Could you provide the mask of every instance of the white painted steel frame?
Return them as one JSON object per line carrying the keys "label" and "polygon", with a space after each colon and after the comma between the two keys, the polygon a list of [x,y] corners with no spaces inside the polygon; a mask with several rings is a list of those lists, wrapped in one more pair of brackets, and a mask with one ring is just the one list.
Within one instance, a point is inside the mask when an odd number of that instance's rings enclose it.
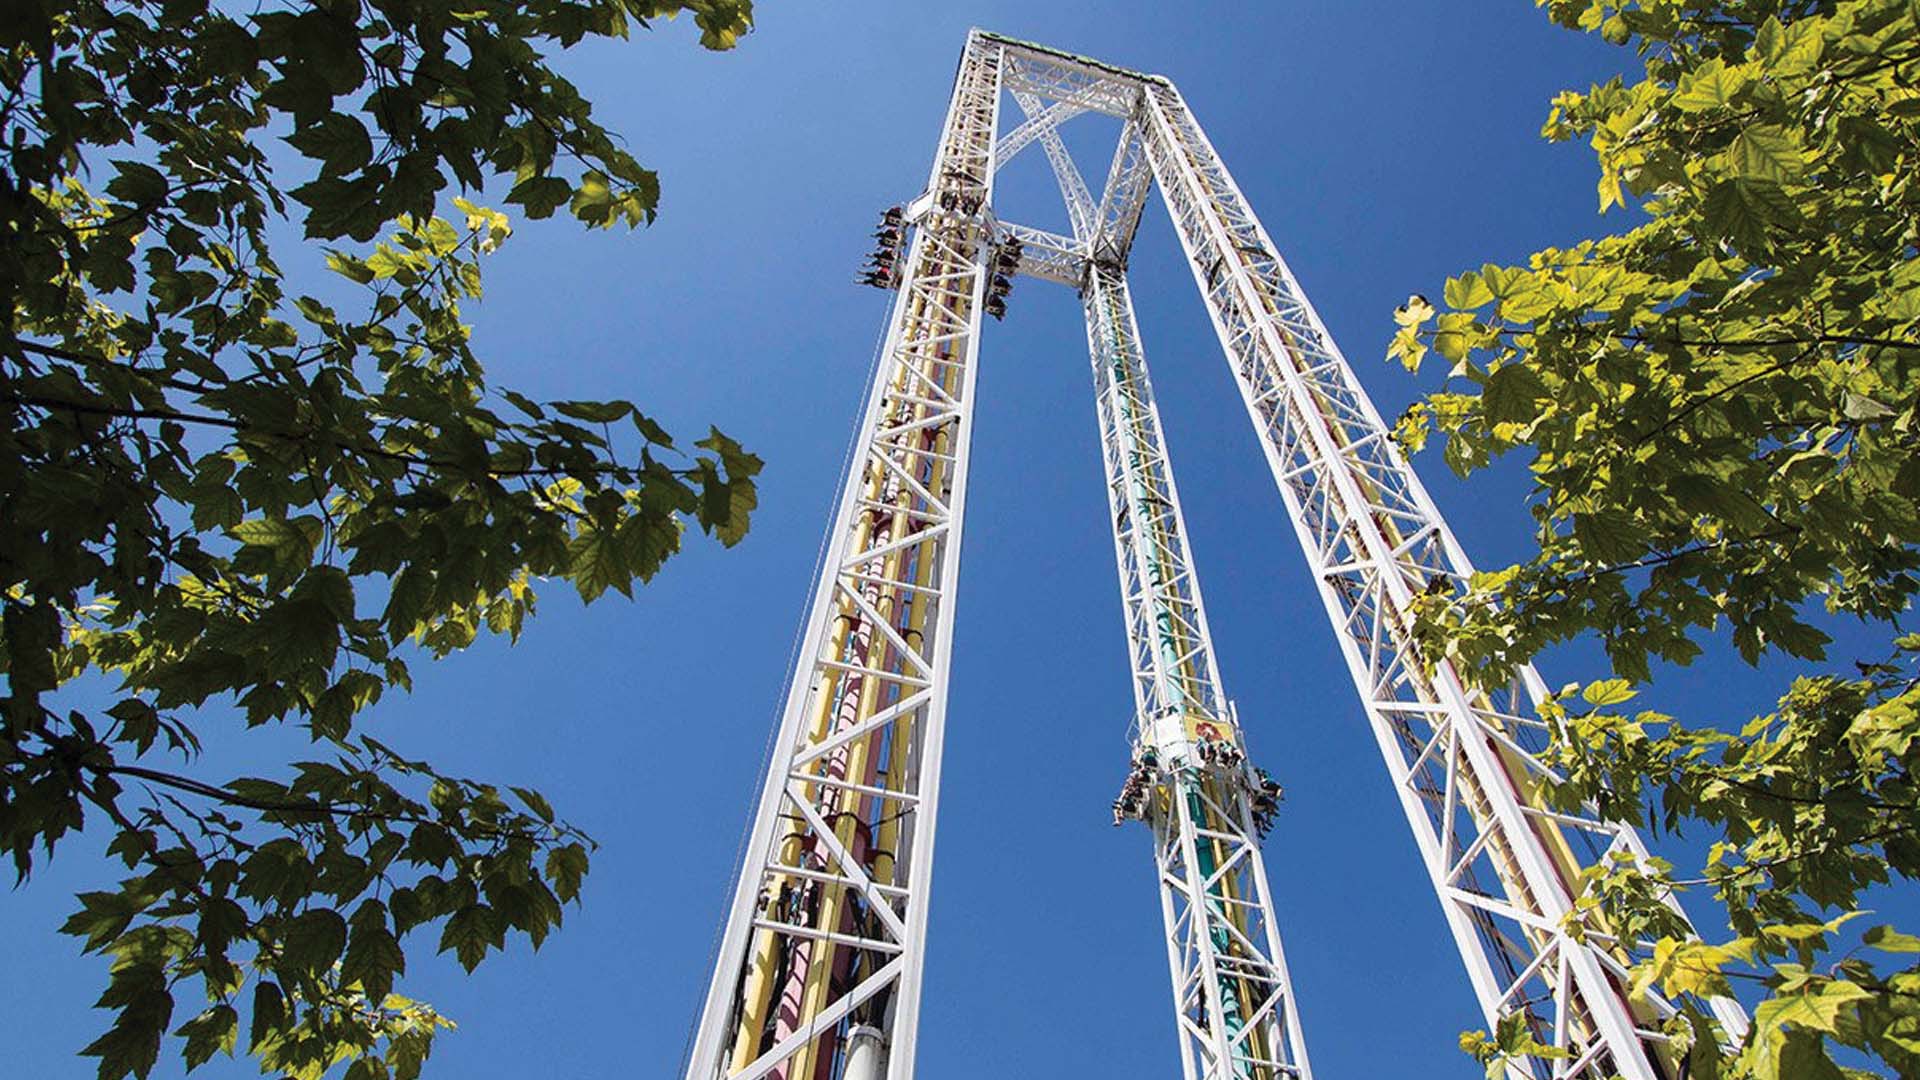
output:
{"label": "white painted steel frame", "polygon": [[[1625,970],[1633,952],[1589,921],[1580,940],[1568,930],[1579,870],[1597,859],[1645,855],[1631,829],[1551,809],[1541,792],[1555,777],[1535,756],[1545,732],[1529,713],[1544,692],[1538,676],[1529,668],[1514,687],[1492,696],[1471,691],[1447,661],[1426,665],[1407,634],[1413,597],[1433,583],[1471,574],[1470,565],[1377,412],[1179,94],[1163,79],[1144,82],[1148,157],[1292,521],[1489,1024],[1524,1009],[1539,1041],[1567,1051],[1565,1059],[1531,1059],[1515,1076],[1664,1080],[1660,1024],[1672,1007],[1656,998],[1628,1000]],[[1744,1021],[1731,1002],[1714,1003],[1723,1021],[1735,1032]]]}
{"label": "white painted steel frame", "polygon": [[[1545,690],[1532,669],[1494,695],[1473,692],[1447,662],[1425,665],[1405,632],[1414,595],[1472,572],[1470,565],[1349,367],[1177,91],[1167,80],[979,31],[969,35],[927,195],[913,204],[916,234],[841,504],[690,1062],[688,1080],[778,1076],[795,1049],[840,1037],[857,1020],[867,1061],[875,1030],[886,1048],[889,1080],[908,1080],[912,1073],[980,315],[993,243],[1012,236],[1025,245],[1016,271],[1120,302],[1125,319],[1087,318],[1094,353],[1119,327],[1139,350],[1123,269],[1148,188],[1157,182],[1292,521],[1488,1024],[1521,1011],[1540,1040],[1568,1054],[1514,1065],[1515,1080],[1664,1080],[1659,1024],[1673,1009],[1658,998],[1627,1000],[1625,972],[1638,943],[1615,942],[1601,925],[1566,930],[1580,868],[1601,859],[1648,857],[1633,830],[1549,808],[1541,791],[1555,777],[1537,758],[1545,730],[1529,713]],[[1156,817],[1156,847],[1186,1077],[1197,1080],[1234,1055],[1221,1047],[1222,1017],[1194,987],[1216,984],[1228,961],[1194,934],[1212,912],[1193,854],[1202,839],[1232,845],[1226,868],[1242,874],[1260,909],[1259,933],[1236,940],[1286,988],[1284,963],[1246,807],[1216,790],[1212,813],[1238,830],[1199,823],[1180,798]],[[787,1033],[749,1062],[729,1062],[742,982],[753,944],[792,951],[827,944],[867,959],[867,974],[808,1007],[806,1029]],[[1061,177],[1077,235],[1065,237],[994,221],[988,200],[996,164],[1037,140]],[[1058,124],[1090,110],[1125,122],[1101,199],[1094,204],[1057,135]],[[788,923],[763,908],[769,895],[851,895],[870,918],[855,928]],[[850,746],[894,732],[911,743],[902,777],[865,785],[832,771]],[[854,814],[870,826],[883,817],[901,828],[892,874],[850,850],[833,821]],[[810,731],[816,693],[851,682],[886,686],[888,702]],[[1116,533],[1141,715],[1166,687],[1145,677],[1155,658],[1142,653],[1126,537]],[[1284,1052],[1269,1064],[1307,1075],[1291,991],[1264,1002],[1264,1019],[1286,1015]],[[1155,413],[1152,427],[1187,584],[1193,580]],[[1012,95],[1028,116],[995,143],[1001,93]],[[907,551],[925,563],[926,581],[881,574]],[[922,604],[918,642],[892,620],[898,602]],[[1714,1013],[1736,1038],[1746,1023],[1736,1004],[1713,1001]],[[861,516],[888,510],[901,533],[862,530]],[[1205,699],[1221,707],[1209,641]],[[938,461],[949,485],[933,491],[921,480]],[[1188,622],[1207,640],[1195,588]],[[937,430],[952,436],[944,452],[918,437]],[[968,201],[955,214],[942,206],[955,193]]]}
{"label": "white painted steel frame", "polygon": [[[685,1075],[690,1080],[751,1080],[796,1071],[795,1056],[833,1052],[856,1021],[881,1033],[891,1080],[908,1080],[913,1069],[980,327],[992,238],[990,204],[1003,49],[978,32],[968,38],[921,213],[840,502],[724,934]],[[795,1029],[741,1039],[742,990],[760,957],[810,958],[817,951],[860,972],[801,1005]],[[846,756],[855,744],[891,749],[905,739],[904,774],[867,784],[844,776]],[[867,832],[895,824],[899,838],[890,860],[855,855],[844,835],[848,819]],[[828,898],[871,915],[850,934],[846,925],[813,925]],[[922,615],[919,628],[903,628],[903,611]],[[945,475],[945,490],[929,490],[925,477]],[[784,1004],[764,989],[755,998]]]}
{"label": "white painted steel frame", "polygon": [[[1172,471],[1125,277],[1116,267],[1090,265],[1083,299],[1136,707],[1135,744],[1153,749],[1158,765],[1150,818],[1184,1077],[1188,1080],[1310,1080],[1311,1073],[1242,765],[1208,766],[1185,737],[1187,723],[1199,718],[1228,734],[1234,746],[1246,746],[1236,715],[1224,695]],[[1185,652],[1170,651],[1168,639],[1179,642]]]}
{"label": "white painted steel frame", "polygon": [[[1025,43],[1009,42],[1008,80],[1029,115],[1021,145],[1048,138],[1043,128],[1090,109],[1127,118],[1101,207],[1099,237],[1079,237],[1089,260],[1123,265],[1146,186],[1127,177],[1143,156],[1163,194],[1299,535],[1488,1021],[1524,1009],[1541,1041],[1566,1049],[1568,1057],[1514,1068],[1517,1077],[1659,1076],[1660,1024],[1672,1007],[1659,999],[1626,1000],[1624,974],[1634,950],[1589,921],[1577,941],[1563,929],[1580,869],[1598,859],[1648,857],[1634,831],[1547,807],[1540,790],[1555,777],[1536,758],[1545,730],[1529,713],[1545,689],[1531,668],[1500,694],[1473,694],[1445,663],[1430,676],[1402,632],[1412,593],[1471,572],[1470,565],[1299,288],[1171,83]],[[1716,1016],[1736,1037],[1746,1024],[1737,1004],[1711,1001]],[[1116,105],[1128,86],[1136,92],[1131,110]],[[1063,173],[1062,189],[1072,208],[1075,184]]]}
{"label": "white painted steel frame", "polygon": [[[1001,145],[1011,154],[1037,140],[1044,148],[1072,222],[1087,332],[1136,705],[1134,747],[1152,752],[1150,812],[1182,1068],[1186,1080],[1310,1080],[1311,1074],[1250,802],[1252,775],[1242,762],[1223,766],[1203,761],[1186,735],[1189,723],[1209,723],[1239,749],[1246,743],[1222,686],[1122,262],[1151,182],[1138,123],[1129,121],[1122,131],[1102,198],[1096,203],[1055,128],[1084,109],[1068,102],[1048,101],[1034,89],[1014,89],[1011,96],[1027,118]],[[1006,65],[1009,84],[1024,84],[1029,61],[1016,57]]]}

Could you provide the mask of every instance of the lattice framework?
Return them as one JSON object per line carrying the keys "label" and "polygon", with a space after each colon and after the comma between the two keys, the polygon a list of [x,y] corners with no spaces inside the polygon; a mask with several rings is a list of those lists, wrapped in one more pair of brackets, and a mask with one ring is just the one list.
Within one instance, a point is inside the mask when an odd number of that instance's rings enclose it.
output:
{"label": "lattice framework", "polygon": [[[978,340],[997,255],[1017,241],[1016,273],[1075,286],[1084,303],[1136,704],[1133,771],[1115,812],[1151,825],[1183,1072],[1188,1080],[1273,1080],[1311,1077],[1258,839],[1270,789],[1245,760],[1245,737],[1223,692],[1126,282],[1125,265],[1149,189],[1159,188],[1306,558],[1476,996],[1490,1025],[1518,1012],[1541,1042],[1567,1053],[1515,1064],[1514,1080],[1670,1080],[1675,1069],[1660,1029],[1673,1004],[1627,990],[1638,943],[1617,941],[1602,924],[1571,924],[1581,868],[1603,859],[1648,857],[1633,830],[1546,804],[1545,728],[1532,714],[1545,689],[1531,667],[1497,694],[1475,692],[1446,659],[1428,664],[1406,632],[1413,597],[1472,568],[1336,345],[1175,87],[1166,80],[975,30],[968,38],[927,191],[905,213],[915,232],[817,590],[688,1069],[688,1080],[909,1080],[913,1065]],[[999,221],[990,205],[994,173],[1008,158],[1038,143],[1065,199],[1072,236]],[[1061,124],[1088,112],[1118,117],[1123,125],[1099,198],[1094,197],[1058,133]],[[1711,1008],[1736,1038],[1746,1022],[1735,1004],[1715,1000]],[[1000,132],[1003,97],[1023,115]]]}

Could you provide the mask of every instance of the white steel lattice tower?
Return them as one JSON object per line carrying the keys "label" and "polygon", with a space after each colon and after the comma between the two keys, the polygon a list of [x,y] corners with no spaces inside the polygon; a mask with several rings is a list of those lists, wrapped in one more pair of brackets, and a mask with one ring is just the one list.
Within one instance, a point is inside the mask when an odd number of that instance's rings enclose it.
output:
{"label": "white steel lattice tower", "polygon": [[[1543,725],[1531,715],[1544,687],[1531,668],[1500,693],[1479,694],[1444,660],[1425,662],[1404,630],[1415,595],[1472,569],[1351,370],[1171,82],[977,30],[969,34],[926,193],[884,219],[869,283],[899,290],[841,498],[686,1074],[687,1080],[909,1080],[913,1065],[981,315],[1000,315],[1014,274],[1072,285],[1083,299],[1135,697],[1132,767],[1113,811],[1151,826],[1183,1071],[1187,1080],[1306,1080],[1311,1076],[1259,845],[1279,788],[1247,762],[1237,713],[1224,696],[1126,282],[1126,258],[1150,187],[1159,187],[1287,509],[1487,1023],[1518,1016],[1539,1043],[1563,1051],[1514,1063],[1512,1080],[1674,1080],[1678,1070],[1660,1029],[1673,1004],[1628,990],[1638,943],[1619,940],[1591,915],[1572,923],[1582,868],[1602,859],[1647,857],[1632,830],[1548,805]],[[1071,237],[998,221],[990,200],[997,167],[1036,141],[1048,158],[1067,206]],[[1119,117],[1123,129],[1099,198],[1092,196],[1057,131],[1085,111]],[[1736,1004],[1710,1005],[1732,1038],[1746,1025]],[[1024,115],[1000,133],[1003,97]]]}

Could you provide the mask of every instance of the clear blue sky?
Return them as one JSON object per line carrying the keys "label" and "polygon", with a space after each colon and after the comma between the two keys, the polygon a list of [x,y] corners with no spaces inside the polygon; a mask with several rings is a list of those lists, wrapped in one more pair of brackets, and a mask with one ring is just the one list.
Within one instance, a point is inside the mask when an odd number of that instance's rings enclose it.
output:
{"label": "clear blue sky", "polygon": [[[1173,77],[1388,417],[1422,388],[1383,359],[1394,305],[1459,269],[1588,236],[1611,224],[1596,218],[1590,152],[1537,139],[1551,94],[1612,75],[1629,56],[1551,26],[1529,3],[1295,3],[762,3],[759,29],[728,55],[697,50],[690,24],[670,23],[625,45],[582,47],[562,64],[664,182],[660,222],[645,232],[585,235],[562,221],[526,225],[490,266],[477,339],[495,381],[541,397],[627,397],[690,436],[713,421],[767,459],[754,531],[735,551],[697,541],[636,599],[580,608],[567,587],[550,588],[521,646],[490,642],[416,673],[417,692],[379,707],[370,731],[451,771],[540,788],[602,842],[582,907],[538,955],[518,946],[465,980],[420,937],[404,988],[459,1020],[428,1068],[438,1077],[665,1077],[674,1074],[694,1016],[829,504],[889,296],[850,284],[878,210],[915,194],[925,177],[965,29],[973,24]],[[1171,1077],[1178,1072],[1147,831],[1110,828],[1107,807],[1125,770],[1130,696],[1079,307],[1065,287],[1020,281],[1007,320],[985,332],[919,1073],[922,1078]],[[1477,1076],[1454,1037],[1481,1020],[1273,487],[1157,199],[1135,247],[1133,284],[1229,693],[1237,699],[1254,755],[1289,791],[1267,851],[1310,1049],[1320,1078]],[[84,839],[24,889],[0,894],[7,944],[0,982],[8,1076],[90,1076],[74,1054],[107,1020],[88,1010],[106,966],[55,932],[73,892],[111,879]],[[1485,566],[1523,556],[1529,522],[1511,473],[1461,486],[1432,458],[1419,466],[1470,552]],[[1663,676],[1652,702],[1701,719],[1732,721],[1764,708],[1777,681],[1725,662]],[[209,716],[209,779],[261,768],[289,742]],[[1041,226],[1065,226],[1036,152],[1004,173],[1002,216]],[[1574,647],[1545,664],[1548,683],[1605,675],[1593,650]],[[245,1059],[205,1066],[198,1076],[254,1076]]]}

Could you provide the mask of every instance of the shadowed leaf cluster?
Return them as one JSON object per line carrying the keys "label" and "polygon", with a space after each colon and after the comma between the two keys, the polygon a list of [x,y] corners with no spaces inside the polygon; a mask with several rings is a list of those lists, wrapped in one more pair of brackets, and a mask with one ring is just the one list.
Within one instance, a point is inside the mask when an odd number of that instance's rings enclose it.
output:
{"label": "shadowed leaf cluster", "polygon": [[[591,228],[651,221],[659,186],[545,57],[589,37],[614,38],[684,11],[708,48],[727,49],[750,27],[747,0],[369,0],[299,0],[242,7],[199,0],[25,0],[0,19],[0,666],[0,844],[21,880],[84,826],[125,866],[118,888],[86,893],[65,929],[110,961],[108,1031],[88,1047],[103,1080],[148,1073],[170,1036],[190,1067],[243,1048],[275,1076],[415,1077],[445,1019],[394,991],[412,949],[428,942],[469,969],[517,935],[538,946],[578,895],[593,844],[535,793],[446,776],[359,731],[364,712],[409,682],[409,656],[445,656],[487,633],[518,637],[543,579],[567,580],[587,600],[649,578],[679,549],[689,523],[732,546],[747,531],[760,461],[718,430],[685,444],[629,402],[539,402],[488,383],[463,307],[481,298],[481,260],[510,237],[509,219],[466,198],[490,186],[531,219],[564,210]],[[303,726],[318,753],[274,778],[208,779],[196,774],[201,742],[265,724]],[[287,257],[330,267],[318,296],[292,293],[279,265]],[[283,240],[291,222],[312,244]]]}
{"label": "shadowed leaf cluster", "polygon": [[[1400,418],[1396,440],[1416,450],[1437,432],[1446,463],[1465,475],[1512,451],[1526,456],[1539,551],[1531,560],[1423,596],[1416,633],[1427,652],[1492,686],[1548,645],[1593,634],[1622,676],[1547,703],[1563,803],[1666,831],[1702,821],[1723,838],[1699,877],[1677,882],[1664,864],[1606,863],[1590,873],[1577,917],[1655,946],[1636,972],[1636,987],[1689,996],[1668,1031],[1689,1075],[1764,1080],[1865,1075],[1836,1063],[1838,1044],[1907,1075],[1920,1075],[1920,968],[1912,966],[1915,939],[1882,926],[1845,945],[1864,888],[1919,878],[1920,639],[1900,631],[1920,584],[1920,110],[1920,4],[1898,0],[1542,0],[1554,20],[1636,50],[1644,72],[1559,96],[1544,128],[1547,139],[1588,141],[1600,162],[1599,209],[1627,207],[1637,223],[1616,235],[1534,255],[1525,266],[1489,265],[1447,281],[1441,308],[1409,303],[1391,349],[1409,368],[1445,364],[1449,383]],[[1721,716],[1692,725],[1653,713],[1613,714],[1659,661],[1688,663],[1720,632],[1749,663],[1771,654],[1825,662],[1832,640],[1819,624],[1839,618],[1884,631],[1891,652],[1791,685],[1774,712],[1728,732]],[[1738,937],[1720,945],[1691,940],[1667,903],[1676,888],[1710,887]],[[1758,1004],[1751,1035],[1733,1040],[1699,1008],[1698,995],[1729,994],[1740,983]],[[1497,1034],[1472,1041],[1491,1071],[1534,1050]]]}

